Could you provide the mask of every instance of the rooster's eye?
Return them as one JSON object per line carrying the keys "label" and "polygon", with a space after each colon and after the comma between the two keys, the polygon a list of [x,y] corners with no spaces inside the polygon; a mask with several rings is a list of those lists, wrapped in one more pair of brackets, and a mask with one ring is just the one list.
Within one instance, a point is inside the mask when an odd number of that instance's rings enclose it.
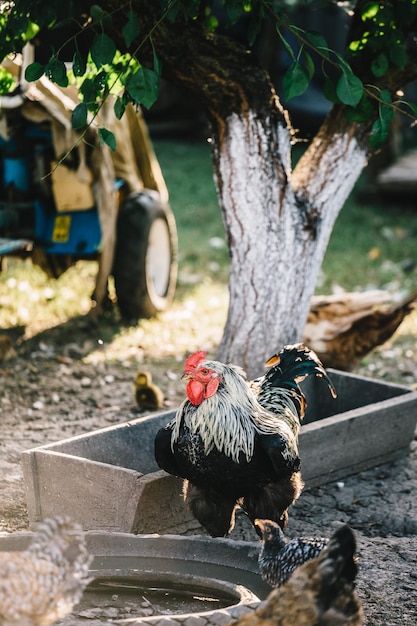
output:
{"label": "rooster's eye", "polygon": [[201,372],[203,375],[207,375],[209,372],[210,371],[206,368],[202,368],[201,371]]}

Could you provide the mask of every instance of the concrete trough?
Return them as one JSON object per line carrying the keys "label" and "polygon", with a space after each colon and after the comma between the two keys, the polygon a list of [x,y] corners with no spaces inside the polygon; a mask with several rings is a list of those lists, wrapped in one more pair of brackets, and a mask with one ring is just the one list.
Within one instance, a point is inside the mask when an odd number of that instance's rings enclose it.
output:
{"label": "concrete trough", "polygon": [[[181,497],[182,481],[159,470],[153,456],[153,443],[156,432],[175,416],[173,410],[154,414],[22,452],[22,461],[29,518],[31,524],[57,514],[67,514],[78,520],[87,531],[97,529],[138,534],[154,533],[165,534],[181,534],[199,529],[198,524],[185,509]],[[383,382],[330,369],[329,373],[339,396],[332,400],[324,380],[311,377],[303,383],[308,403],[306,415],[300,434],[300,452],[303,476],[307,489],[345,477],[406,455],[415,431],[417,419],[417,392],[403,386]]]}
{"label": "concrete trough", "polygon": [[[84,592],[82,600],[69,616],[58,621],[63,626],[81,626],[94,620],[94,624],[126,623],[132,626],[220,626],[256,607],[270,593],[270,588],[260,577],[258,566],[259,543],[197,536],[161,535],[137,535],[96,531],[87,531],[85,535],[89,554],[93,556],[90,572],[92,580]],[[33,536],[33,532],[21,532],[10,534],[0,534],[0,559],[2,551],[21,551],[27,548]],[[141,605],[144,598],[153,599],[154,614],[148,617],[141,616]],[[166,598],[160,607],[158,600],[158,592]],[[109,620],[108,606],[113,618]]]}

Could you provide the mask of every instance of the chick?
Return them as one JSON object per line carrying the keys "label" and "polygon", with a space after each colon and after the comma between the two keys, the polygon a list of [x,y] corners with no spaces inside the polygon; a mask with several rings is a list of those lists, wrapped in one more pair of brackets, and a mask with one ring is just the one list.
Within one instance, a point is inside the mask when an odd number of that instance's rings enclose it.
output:
{"label": "chick", "polygon": [[255,610],[232,622],[230,626],[359,626],[363,624],[363,611],[361,602],[355,590],[355,580],[357,573],[357,566],[355,557],[356,545],[354,534],[347,525],[343,525],[333,535],[319,556],[306,562],[295,570],[287,582],[282,586],[272,591],[266,600]]}
{"label": "chick", "polygon": [[56,517],[44,521],[39,527],[26,551],[2,552],[0,560],[0,626],[47,626],[70,613],[75,605],[79,602],[86,586],[90,580],[88,576],[88,570],[91,559],[88,553],[83,532],[80,526],[71,521],[68,517]]}
{"label": "chick", "polygon": [[15,358],[17,354],[13,346],[12,341],[8,335],[2,334],[0,337],[0,362],[4,363],[10,359]]}
{"label": "chick", "polygon": [[136,376],[134,386],[134,395],[137,406],[142,410],[156,410],[163,407],[164,397],[162,391],[156,384],[152,383],[152,375],[146,371],[141,371]]}
{"label": "chick", "polygon": [[324,538],[302,537],[288,540],[279,525],[271,520],[256,519],[254,523],[260,529],[263,542],[262,548],[259,557],[259,564],[261,576],[271,587],[276,588],[284,584],[288,579],[296,568],[305,562],[318,556],[322,550],[328,543],[328,539]]}

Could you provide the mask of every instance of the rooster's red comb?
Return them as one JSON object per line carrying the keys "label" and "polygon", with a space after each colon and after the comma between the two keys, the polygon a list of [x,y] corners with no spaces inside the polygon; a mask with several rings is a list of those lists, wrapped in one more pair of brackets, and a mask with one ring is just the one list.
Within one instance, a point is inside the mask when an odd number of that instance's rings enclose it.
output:
{"label": "rooster's red comb", "polygon": [[195,369],[199,363],[201,363],[205,359],[207,352],[205,351],[197,351],[189,356],[185,361],[184,367],[184,371],[185,373],[189,373]]}

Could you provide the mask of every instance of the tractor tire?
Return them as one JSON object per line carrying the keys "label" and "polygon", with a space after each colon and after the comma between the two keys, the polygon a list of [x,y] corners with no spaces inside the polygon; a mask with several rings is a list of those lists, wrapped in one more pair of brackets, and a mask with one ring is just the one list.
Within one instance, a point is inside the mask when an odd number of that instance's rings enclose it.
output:
{"label": "tractor tire", "polygon": [[117,223],[117,235],[113,268],[113,274],[118,305],[122,318],[130,322],[142,318],[149,318],[166,309],[172,301],[175,291],[178,265],[177,256],[177,235],[175,218],[169,205],[160,203],[157,192],[146,191],[129,195],[120,207]]}

